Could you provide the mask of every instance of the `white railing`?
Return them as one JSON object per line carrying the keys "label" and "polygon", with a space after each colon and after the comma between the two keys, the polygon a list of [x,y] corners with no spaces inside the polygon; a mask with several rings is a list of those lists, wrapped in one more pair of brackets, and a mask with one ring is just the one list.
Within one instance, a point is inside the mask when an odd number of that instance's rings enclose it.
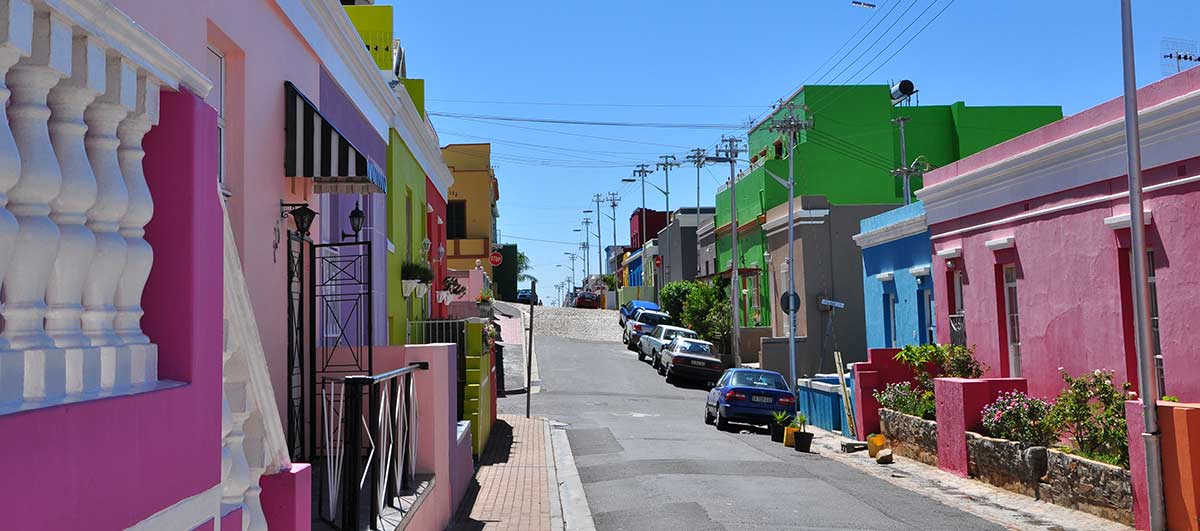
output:
{"label": "white railing", "polygon": [[141,297],[153,260],[153,251],[142,235],[154,209],[142,168],[142,138],[157,123],[159,91],[185,87],[203,98],[212,84],[163,44],[106,1],[96,0],[0,0],[0,105],[7,103],[7,113],[0,113],[0,282],[3,294],[3,327],[0,333],[0,413],[132,392],[157,384],[157,348],[141,330]]}
{"label": "white railing", "polygon": [[290,466],[286,437],[276,404],[268,367],[227,211],[221,200],[224,223],[224,296],[225,338],[223,372],[222,447],[222,514],[243,506],[247,530],[263,530],[267,528],[260,502],[259,480],[262,475],[277,472]]}

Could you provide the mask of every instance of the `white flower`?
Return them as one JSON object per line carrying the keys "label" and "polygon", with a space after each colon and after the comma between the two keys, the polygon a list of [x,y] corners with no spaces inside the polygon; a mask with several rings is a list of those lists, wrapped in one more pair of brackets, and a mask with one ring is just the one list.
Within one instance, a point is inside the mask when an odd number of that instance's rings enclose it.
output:
{"label": "white flower", "polygon": [[1102,373],[1103,372],[1099,369],[1096,369],[1094,372],[1094,373],[1096,376],[1100,376]]}

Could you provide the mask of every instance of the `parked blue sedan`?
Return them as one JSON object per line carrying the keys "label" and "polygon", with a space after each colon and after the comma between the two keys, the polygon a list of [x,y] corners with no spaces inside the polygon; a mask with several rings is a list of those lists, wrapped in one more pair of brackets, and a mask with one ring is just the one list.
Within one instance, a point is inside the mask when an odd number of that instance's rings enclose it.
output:
{"label": "parked blue sedan", "polygon": [[766,425],[773,421],[773,414],[777,411],[784,411],[793,416],[796,412],[796,402],[782,375],[773,371],[739,368],[734,368],[726,371],[713,389],[708,393],[705,408],[704,419],[706,424],[716,424],[718,429],[723,430],[727,428],[729,422],[735,422],[759,425]]}
{"label": "parked blue sedan", "polygon": [[624,328],[627,319],[638,309],[643,309],[657,311],[661,310],[658,304],[650,301],[638,300],[631,300],[620,306],[619,310],[618,321],[619,325]]}

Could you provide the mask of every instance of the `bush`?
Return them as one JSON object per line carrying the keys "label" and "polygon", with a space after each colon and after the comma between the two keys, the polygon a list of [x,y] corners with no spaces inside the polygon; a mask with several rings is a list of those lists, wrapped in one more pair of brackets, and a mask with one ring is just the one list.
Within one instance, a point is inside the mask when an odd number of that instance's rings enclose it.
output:
{"label": "bush", "polygon": [[1047,402],[1018,391],[1003,393],[993,402],[982,409],[982,423],[989,436],[1015,441],[1035,446],[1048,446],[1055,442],[1055,433],[1046,420],[1052,406]]}
{"label": "bush", "polygon": [[[966,346],[927,344],[925,345],[907,345],[893,357],[908,367],[914,373],[915,381],[912,387],[927,396],[928,402],[933,403],[934,377],[979,378],[983,373],[983,366],[974,358],[972,350]],[[917,415],[930,420],[934,419],[934,407],[928,407],[928,417]]]}
{"label": "bush", "polygon": [[1113,372],[1098,370],[1080,377],[1072,377],[1060,368],[1066,387],[1055,402],[1047,417],[1047,421],[1054,431],[1070,437],[1073,450],[1080,455],[1091,459],[1120,465],[1129,467],[1127,428],[1125,417],[1125,391],[1130,387],[1127,382],[1122,390],[1113,385]]}
{"label": "bush", "polygon": [[617,291],[618,283],[616,276],[612,274],[606,274],[601,276],[601,280],[605,285],[606,289],[610,291]]}
{"label": "bush", "polygon": [[679,317],[681,325],[698,333],[700,338],[721,346],[726,346],[731,332],[731,308],[726,297],[719,287],[710,283],[694,282]]}
{"label": "bush", "polygon": [[696,283],[689,281],[677,281],[668,283],[662,287],[659,293],[659,299],[662,309],[677,319],[682,317],[685,304]]}
{"label": "bush", "polygon": [[898,412],[932,421],[935,417],[936,402],[932,391],[923,389],[908,383],[892,383],[885,386],[884,390],[875,390],[874,396],[881,406]]}
{"label": "bush", "polygon": [[416,280],[428,284],[432,282],[434,274],[431,268],[426,264],[419,262],[404,262],[401,266],[401,276],[402,280]]}

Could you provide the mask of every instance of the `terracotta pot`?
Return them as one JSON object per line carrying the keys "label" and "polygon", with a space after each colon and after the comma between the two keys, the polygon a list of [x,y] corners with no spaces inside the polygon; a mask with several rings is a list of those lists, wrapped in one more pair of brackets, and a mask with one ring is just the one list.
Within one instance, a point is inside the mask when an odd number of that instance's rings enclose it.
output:
{"label": "terracotta pot", "polygon": [[789,426],[784,429],[784,435],[783,442],[784,446],[789,447],[793,447],[795,443],[795,434],[800,432],[799,428]]}
{"label": "terracotta pot", "polygon": [[875,458],[879,451],[887,447],[887,440],[885,436],[881,434],[877,434],[867,437],[868,453],[870,458]]}

